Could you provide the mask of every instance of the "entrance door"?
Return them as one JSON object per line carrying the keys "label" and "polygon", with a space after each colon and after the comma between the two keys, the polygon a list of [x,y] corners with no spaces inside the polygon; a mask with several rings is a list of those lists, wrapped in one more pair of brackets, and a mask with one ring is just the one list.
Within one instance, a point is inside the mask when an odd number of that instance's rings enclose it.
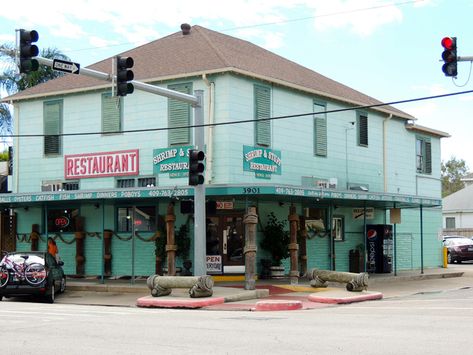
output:
{"label": "entrance door", "polygon": [[239,214],[230,214],[232,215],[211,216],[207,217],[207,240],[206,242],[207,256],[220,256],[223,268],[222,273],[244,273],[244,262],[243,251],[245,238],[244,233],[243,215]]}

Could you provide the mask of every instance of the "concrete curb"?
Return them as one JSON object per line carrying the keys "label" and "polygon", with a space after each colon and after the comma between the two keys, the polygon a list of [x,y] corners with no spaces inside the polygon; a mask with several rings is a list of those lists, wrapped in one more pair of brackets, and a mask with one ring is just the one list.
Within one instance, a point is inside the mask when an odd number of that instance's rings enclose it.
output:
{"label": "concrete curb", "polygon": [[254,311],[274,311],[295,310],[299,310],[303,308],[303,304],[301,301],[293,300],[265,300],[263,301],[258,301],[255,306]]}
{"label": "concrete curb", "polygon": [[337,296],[320,296],[320,294],[315,293],[308,296],[308,299],[313,302],[323,303],[338,304],[346,304],[350,303],[366,301],[371,300],[378,300],[383,298],[383,294],[379,292],[364,292],[363,294],[359,294],[355,296],[335,297]]}
{"label": "concrete curb", "polygon": [[217,304],[221,304],[225,302],[224,297],[198,298],[199,299],[193,298],[176,298],[172,299],[168,298],[162,298],[150,296],[145,296],[137,299],[136,304],[138,307],[155,308],[200,308]]}

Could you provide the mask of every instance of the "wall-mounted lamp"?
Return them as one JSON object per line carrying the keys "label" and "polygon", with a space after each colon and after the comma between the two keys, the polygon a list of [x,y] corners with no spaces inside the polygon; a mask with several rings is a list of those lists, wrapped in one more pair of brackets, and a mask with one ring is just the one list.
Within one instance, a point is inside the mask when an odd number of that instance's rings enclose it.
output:
{"label": "wall-mounted lamp", "polygon": [[26,211],[28,211],[29,210],[29,206],[25,206],[24,209]]}
{"label": "wall-mounted lamp", "polygon": [[99,209],[100,207],[101,206],[97,203],[95,204],[94,205],[95,209]]}

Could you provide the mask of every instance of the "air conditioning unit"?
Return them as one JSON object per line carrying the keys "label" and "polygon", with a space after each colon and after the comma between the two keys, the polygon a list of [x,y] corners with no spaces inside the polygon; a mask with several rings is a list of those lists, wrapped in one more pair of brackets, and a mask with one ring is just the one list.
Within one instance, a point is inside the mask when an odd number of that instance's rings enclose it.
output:
{"label": "air conditioning unit", "polygon": [[41,191],[45,192],[54,191],[61,191],[62,189],[62,183],[60,182],[54,182],[56,183],[50,182],[46,182],[48,183],[43,183],[41,187]]}
{"label": "air conditioning unit", "polygon": [[369,186],[368,184],[350,183],[349,182],[348,187],[349,190],[364,191],[366,192],[369,191]]}

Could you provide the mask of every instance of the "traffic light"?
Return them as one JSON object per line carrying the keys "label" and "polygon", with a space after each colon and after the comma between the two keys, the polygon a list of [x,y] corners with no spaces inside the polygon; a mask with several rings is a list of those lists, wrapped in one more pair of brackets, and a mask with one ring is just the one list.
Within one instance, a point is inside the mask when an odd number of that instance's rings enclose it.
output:
{"label": "traffic light", "polygon": [[194,186],[199,185],[204,183],[204,178],[203,174],[204,170],[204,165],[203,161],[205,158],[205,153],[202,151],[191,149],[189,152],[189,185]]}
{"label": "traffic light", "polygon": [[132,83],[128,82],[131,81],[134,79],[134,72],[128,69],[134,66],[134,61],[132,57],[123,57],[117,56],[116,61],[116,73],[117,77],[116,84],[116,96],[125,96],[134,92],[134,87]]}
{"label": "traffic light", "polygon": [[456,77],[457,75],[457,60],[458,62],[457,52],[456,37],[444,37],[441,42],[442,47],[443,46],[444,50],[442,54],[442,58],[444,62],[442,68],[443,73],[444,71],[445,76]]}
{"label": "traffic light", "polygon": [[37,56],[39,52],[38,47],[32,43],[38,41],[39,36],[37,31],[33,30],[29,31],[22,29],[20,29],[19,40],[19,54],[20,58],[19,65],[20,73],[29,73],[33,71],[37,71],[39,67],[39,63],[38,60],[31,58]]}

